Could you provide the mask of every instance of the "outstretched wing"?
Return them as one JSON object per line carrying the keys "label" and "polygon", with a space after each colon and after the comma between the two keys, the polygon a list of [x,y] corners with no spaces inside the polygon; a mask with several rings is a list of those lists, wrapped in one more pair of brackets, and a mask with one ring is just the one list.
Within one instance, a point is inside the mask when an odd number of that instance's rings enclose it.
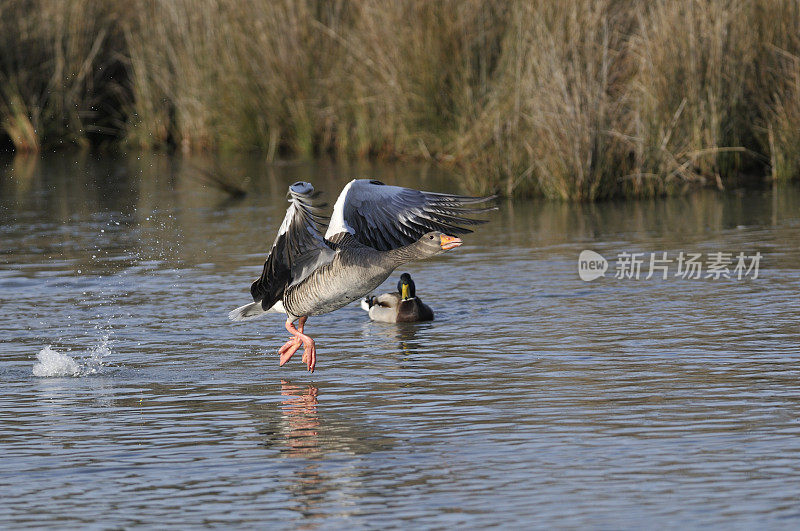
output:
{"label": "outstretched wing", "polygon": [[465,217],[489,211],[496,208],[479,206],[495,197],[474,197],[428,192],[388,185],[376,180],[361,179],[352,181],[346,185],[336,201],[325,239],[336,244],[348,233],[361,243],[382,251],[393,249],[413,243],[426,233],[434,230],[451,234],[463,234],[473,232],[464,226],[482,224],[486,221]]}
{"label": "outstretched wing", "polygon": [[308,276],[316,265],[332,256],[330,248],[325,244],[319,229],[324,226],[327,220],[320,212],[319,207],[313,205],[312,200],[318,195],[311,184],[306,182],[297,182],[290,186],[287,196],[290,204],[272,247],[265,261],[261,277],[251,284],[251,291],[254,301],[262,303],[263,309],[267,310],[282,298],[286,288]]}

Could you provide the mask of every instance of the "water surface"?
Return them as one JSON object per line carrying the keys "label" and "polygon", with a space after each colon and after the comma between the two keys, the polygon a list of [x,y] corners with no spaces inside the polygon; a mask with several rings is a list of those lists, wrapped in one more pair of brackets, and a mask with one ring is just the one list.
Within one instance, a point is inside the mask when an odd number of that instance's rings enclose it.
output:
{"label": "water surface", "polygon": [[[133,526],[335,527],[512,525],[616,527],[689,526],[796,527],[800,521],[800,360],[797,295],[800,284],[800,191],[790,188],[699,193],[682,198],[590,205],[501,200],[499,211],[456,251],[403,268],[414,276],[419,294],[437,313],[433,323],[397,326],[370,322],[357,304],[309,321],[306,330],[318,341],[318,371],[308,374],[298,357],[280,369],[275,351],[287,338],[280,316],[246,323],[229,323],[226,312],[248,301],[248,292],[284,212],[286,186],[299,179],[312,181],[332,201],[347,179],[362,175],[429,190],[463,192],[448,173],[409,166],[370,167],[292,164],[268,167],[253,157],[219,160],[226,173],[246,181],[249,196],[237,202],[197,180],[197,167],[211,167],[209,161],[143,155],[121,158],[61,155],[0,160],[0,432],[0,523],[7,527]],[[616,279],[614,259],[620,252],[762,253],[758,279]],[[577,276],[577,256],[589,248],[613,260],[605,277],[587,284]],[[395,274],[380,291],[389,291],[398,280]]]}

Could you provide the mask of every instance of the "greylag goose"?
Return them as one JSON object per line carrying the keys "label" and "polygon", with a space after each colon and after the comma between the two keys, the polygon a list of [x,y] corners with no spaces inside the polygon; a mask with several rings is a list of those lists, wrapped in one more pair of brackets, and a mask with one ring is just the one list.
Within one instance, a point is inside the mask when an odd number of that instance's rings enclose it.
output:
{"label": "greylag goose", "polygon": [[[312,373],[317,362],[315,341],[303,332],[308,317],[331,312],[365,296],[387,279],[394,269],[405,263],[434,256],[461,245],[461,239],[444,233],[461,234],[473,232],[465,227],[486,222],[464,216],[495,209],[480,205],[494,197],[473,197],[427,192],[385,184],[376,180],[361,179],[348,182],[337,199],[330,219],[325,218],[312,200],[318,195],[310,183],[297,182],[290,186],[287,196],[290,204],[258,279],[252,283],[250,291],[254,301],[229,312],[229,319],[236,321],[253,319],[270,312],[287,313],[285,327],[292,336],[278,351],[282,367],[302,345],[304,349],[302,359]],[[327,230],[321,235],[327,221]]]}
{"label": "greylag goose", "polygon": [[392,323],[430,321],[434,319],[433,311],[416,296],[414,282],[408,273],[403,273],[397,285],[397,292],[385,293],[376,297],[368,297],[362,300],[361,307],[368,312],[371,319],[375,321]]}

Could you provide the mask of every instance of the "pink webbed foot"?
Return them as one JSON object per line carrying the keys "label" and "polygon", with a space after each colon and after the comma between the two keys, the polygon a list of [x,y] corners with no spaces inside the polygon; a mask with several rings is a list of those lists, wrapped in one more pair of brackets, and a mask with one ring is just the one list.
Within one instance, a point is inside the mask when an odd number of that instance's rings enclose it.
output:
{"label": "pink webbed foot", "polygon": [[313,373],[316,363],[316,353],[315,344],[314,340],[307,336],[304,336],[309,340],[303,342],[304,348],[304,352],[302,357],[302,361],[307,364],[307,370]]}
{"label": "pink webbed foot", "polygon": [[302,341],[297,338],[293,337],[282,346],[278,351],[280,357],[279,366],[283,366],[294,354],[299,348],[302,344]]}

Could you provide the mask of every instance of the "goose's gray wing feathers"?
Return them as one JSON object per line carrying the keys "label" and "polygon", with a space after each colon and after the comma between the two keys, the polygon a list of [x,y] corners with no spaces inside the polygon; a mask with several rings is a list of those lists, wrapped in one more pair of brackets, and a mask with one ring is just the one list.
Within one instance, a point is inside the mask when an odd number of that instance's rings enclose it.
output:
{"label": "goose's gray wing feathers", "polygon": [[398,248],[415,242],[427,232],[436,231],[452,234],[463,234],[473,232],[464,226],[478,225],[486,221],[465,217],[495,209],[492,207],[474,206],[494,199],[494,197],[474,197],[428,192],[388,185],[376,180],[360,179],[347,184],[336,201],[325,239],[334,244],[339,243],[349,233],[360,243],[382,251]]}
{"label": "goose's gray wing feathers", "polygon": [[260,302],[265,311],[282,299],[284,292],[288,287],[301,281],[313,272],[319,266],[332,260],[334,253],[325,243],[319,230],[326,225],[327,219],[319,213],[321,209],[313,204],[313,199],[318,195],[311,184],[306,182],[297,182],[289,187],[287,197],[290,203],[271,249],[265,261],[261,276],[251,286],[251,294],[255,302]]}

